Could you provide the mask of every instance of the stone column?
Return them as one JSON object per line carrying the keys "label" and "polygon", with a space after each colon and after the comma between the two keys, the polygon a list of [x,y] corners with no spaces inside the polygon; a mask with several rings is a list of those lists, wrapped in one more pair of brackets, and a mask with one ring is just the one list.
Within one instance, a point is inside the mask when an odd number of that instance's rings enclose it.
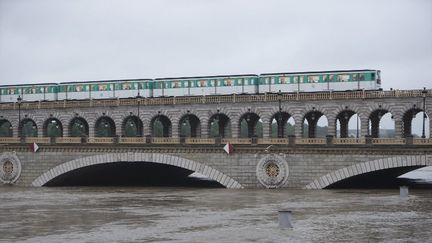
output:
{"label": "stone column", "polygon": [[171,126],[172,124],[171,131],[171,137],[176,138],[180,137],[179,136],[179,121],[177,120],[173,120]]}
{"label": "stone column", "polygon": [[271,134],[271,127],[269,121],[266,119],[262,119],[263,134],[263,138],[269,138]]}
{"label": "stone column", "polygon": [[12,129],[13,137],[19,137],[19,128],[18,130],[19,124],[18,118],[17,116],[16,121],[11,119],[11,120],[8,121],[11,123],[12,126]]}
{"label": "stone column", "polygon": [[327,118],[328,124],[328,128],[327,135],[329,136],[336,137],[336,118],[331,116],[328,116]]}
{"label": "stone column", "polygon": [[123,136],[123,131],[124,133],[123,129],[122,124],[123,126],[123,121],[119,119],[115,119],[115,121],[113,118],[113,120],[115,124],[115,131],[116,129],[114,136],[114,137],[117,136]]}
{"label": "stone column", "polygon": [[380,118],[379,120],[376,116],[371,118],[371,134],[372,138],[379,138],[379,130]]}
{"label": "stone column", "polygon": [[43,122],[44,124],[43,120],[42,122],[37,121],[39,120],[34,120],[36,124],[38,133],[38,137],[43,137],[44,135],[44,131]]}
{"label": "stone column", "polygon": [[208,120],[204,119],[206,120],[203,119],[198,127],[198,129],[201,129],[200,136],[202,138],[208,138],[209,136],[210,125],[208,121]]}
{"label": "stone column", "polygon": [[299,138],[303,138],[303,123],[301,121],[297,121],[297,119],[294,125],[295,131],[294,130],[295,134],[295,137]]}
{"label": "stone column", "polygon": [[239,136],[240,130],[239,126],[239,122],[238,119],[231,119],[231,132],[232,138],[238,138]]}
{"label": "stone column", "polygon": [[360,119],[360,137],[364,137],[369,134],[370,136],[369,129],[369,121],[368,117],[361,116]]}
{"label": "stone column", "polygon": [[94,122],[96,121],[88,121],[89,137],[95,137],[96,135],[95,127],[95,123]]}
{"label": "stone column", "polygon": [[394,116],[396,117],[394,117],[395,123],[395,138],[401,138],[402,136],[402,130],[403,132],[402,125],[402,119],[399,117]]}

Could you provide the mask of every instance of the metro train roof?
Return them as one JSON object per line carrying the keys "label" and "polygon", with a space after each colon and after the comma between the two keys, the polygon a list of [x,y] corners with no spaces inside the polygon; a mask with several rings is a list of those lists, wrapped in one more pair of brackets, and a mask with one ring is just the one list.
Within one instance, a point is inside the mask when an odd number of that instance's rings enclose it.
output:
{"label": "metro train roof", "polygon": [[144,81],[152,80],[154,79],[143,78],[145,79],[142,78],[138,79],[129,79],[111,80],[102,80],[96,81],[98,80],[86,81],[74,81],[64,82],[60,82],[59,85],[68,84],[75,84],[92,83],[107,83],[120,82],[135,81],[139,81],[146,80]]}
{"label": "metro train roof", "polygon": [[272,75],[279,75],[286,74],[290,75],[295,74],[312,74],[331,73],[337,73],[356,72],[363,72],[374,71],[378,71],[380,70],[370,69],[361,69],[357,70],[341,70],[325,71],[321,71],[297,72],[287,72],[269,73],[264,73],[260,74],[260,76],[263,75],[263,76]]}
{"label": "metro train roof", "polygon": [[198,79],[202,78],[207,79],[214,78],[231,77],[248,77],[252,76],[256,77],[259,75],[255,74],[237,74],[235,75],[222,75],[206,76],[202,76],[184,77],[176,77],[158,78],[154,79],[157,80],[167,80],[184,79]]}
{"label": "metro train roof", "polygon": [[37,83],[33,84],[16,84],[4,85],[0,85],[0,88],[9,87],[18,87],[35,86],[39,86],[54,85],[58,85],[58,83]]}

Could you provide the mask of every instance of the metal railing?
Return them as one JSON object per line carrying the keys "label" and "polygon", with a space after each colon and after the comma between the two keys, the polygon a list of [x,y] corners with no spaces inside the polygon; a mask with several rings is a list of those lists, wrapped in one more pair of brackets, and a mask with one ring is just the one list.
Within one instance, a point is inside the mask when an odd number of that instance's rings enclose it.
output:
{"label": "metal railing", "polygon": [[[56,101],[43,101],[27,102],[23,101],[20,108],[24,110],[33,109],[56,109],[67,108],[90,107],[105,107],[128,106],[135,106],[139,104],[143,106],[158,105],[210,104],[229,103],[273,102],[280,100],[282,101],[307,100],[322,100],[345,99],[363,99],[417,97],[423,97],[422,90],[391,90],[389,91],[354,91],[332,92],[331,91],[321,92],[299,93],[300,92],[285,93],[279,96],[274,93],[252,94],[239,95],[235,94],[229,95],[188,96],[170,97],[165,97],[143,98],[139,101],[135,98],[109,99],[66,100]],[[18,109],[18,104],[16,103],[0,103],[0,110],[14,110]],[[432,92],[427,90],[427,97],[432,96]]]}
{"label": "metal railing", "polygon": [[288,146],[295,145],[348,145],[386,145],[432,145],[432,138],[423,139],[419,138],[339,138],[267,138],[182,138],[160,137],[75,137],[0,137],[0,144],[38,143],[39,144],[79,144],[83,143],[96,144],[146,144],[169,145],[178,145],[182,144],[199,145],[211,145],[226,144],[228,143],[236,145],[253,145],[258,144],[267,145],[284,145]]}

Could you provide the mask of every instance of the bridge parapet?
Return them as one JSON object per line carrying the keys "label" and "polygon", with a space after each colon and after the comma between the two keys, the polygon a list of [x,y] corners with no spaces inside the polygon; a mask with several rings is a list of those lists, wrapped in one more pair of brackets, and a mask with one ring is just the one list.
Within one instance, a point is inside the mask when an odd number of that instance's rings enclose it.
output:
{"label": "bridge parapet", "polygon": [[[22,102],[20,109],[26,110],[43,109],[83,108],[96,107],[138,106],[138,104],[143,106],[164,105],[178,105],[201,104],[239,103],[269,102],[286,101],[326,100],[342,100],[365,99],[390,98],[396,98],[423,97],[422,90],[401,90],[379,91],[363,91],[330,92],[296,93],[285,93],[281,95],[270,93],[247,95],[236,95],[238,94],[226,95],[194,96],[176,97],[163,97],[143,98],[139,100],[135,98],[95,100],[96,99],[84,100],[70,100],[54,101]],[[0,103],[0,110],[14,110],[18,109],[18,104],[16,103]],[[426,95],[429,98],[432,94],[429,90]]]}
{"label": "bridge parapet", "polygon": [[0,137],[0,144],[17,144],[21,143],[28,144],[32,143],[43,144],[78,144],[82,143],[95,144],[148,144],[171,145],[187,144],[190,145],[212,145],[223,144],[252,145],[256,144],[271,145],[341,145],[364,145],[366,144],[371,146],[390,145],[399,145],[406,146],[413,145],[428,146],[432,145],[432,139],[428,138],[424,139],[418,138],[413,138],[409,139],[403,138],[370,138],[370,144],[366,138],[332,138],[330,143],[327,138],[259,138],[255,140],[251,138],[222,138],[219,143],[217,138],[187,138],[155,137],[151,137],[148,139],[145,137],[63,137],[25,137],[21,138],[15,137]]}

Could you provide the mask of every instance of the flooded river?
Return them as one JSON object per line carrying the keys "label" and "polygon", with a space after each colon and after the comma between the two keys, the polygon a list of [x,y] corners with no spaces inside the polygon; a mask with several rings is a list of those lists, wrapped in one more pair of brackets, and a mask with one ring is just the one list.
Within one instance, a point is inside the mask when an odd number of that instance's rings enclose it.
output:
{"label": "flooded river", "polygon": [[[203,188],[199,189],[181,188],[109,187],[20,188],[1,186],[0,191],[0,237],[2,241],[33,242],[192,242],[332,242],[340,241],[353,242],[379,241],[390,242],[398,241],[421,242],[432,242],[432,189],[411,190],[408,199],[399,198],[399,190],[231,190],[216,188]],[[294,229],[278,229],[278,212],[279,208],[293,210]]]}

